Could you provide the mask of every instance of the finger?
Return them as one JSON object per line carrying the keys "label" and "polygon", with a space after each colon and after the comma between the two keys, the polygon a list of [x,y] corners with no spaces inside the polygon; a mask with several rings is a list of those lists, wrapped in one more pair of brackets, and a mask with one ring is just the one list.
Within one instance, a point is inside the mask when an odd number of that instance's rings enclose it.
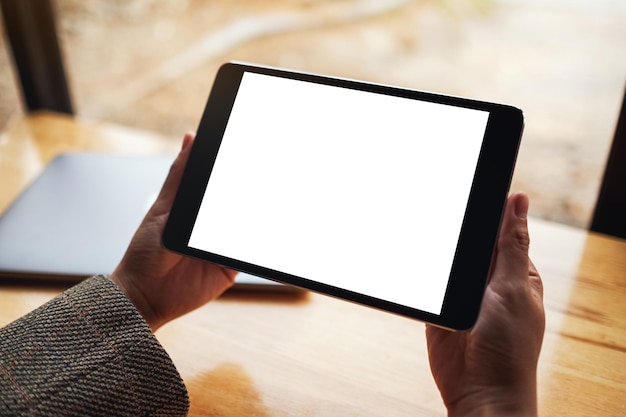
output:
{"label": "finger", "polygon": [[507,285],[515,282],[515,280],[528,279],[529,273],[529,260],[528,256],[529,242],[529,237],[527,225],[527,216],[529,204],[529,200],[527,195],[523,193],[517,193],[510,196],[507,202],[503,220],[497,245],[496,258],[494,271],[490,285]]}

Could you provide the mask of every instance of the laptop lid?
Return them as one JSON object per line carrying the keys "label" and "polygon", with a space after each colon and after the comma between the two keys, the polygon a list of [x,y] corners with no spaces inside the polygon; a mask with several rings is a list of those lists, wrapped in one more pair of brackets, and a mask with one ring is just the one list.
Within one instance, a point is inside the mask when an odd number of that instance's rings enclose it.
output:
{"label": "laptop lid", "polygon": [[[110,274],[120,261],[133,235],[147,211],[156,198],[174,159],[173,155],[144,156],[97,153],[65,153],[54,158],[39,176],[8,208],[0,217],[0,278],[78,281],[89,276],[103,273]],[[236,279],[236,287],[251,289],[284,289],[288,286],[240,272]]]}

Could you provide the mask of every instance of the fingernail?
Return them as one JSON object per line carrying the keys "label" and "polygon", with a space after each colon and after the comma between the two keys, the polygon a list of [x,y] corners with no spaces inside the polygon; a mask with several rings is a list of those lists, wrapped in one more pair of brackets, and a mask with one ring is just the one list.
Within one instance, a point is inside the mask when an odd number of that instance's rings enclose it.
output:
{"label": "fingernail", "polygon": [[181,151],[184,151],[189,145],[192,141],[191,140],[191,135],[188,133],[184,136],[182,144]]}
{"label": "fingernail", "polygon": [[529,206],[529,199],[527,195],[523,193],[519,193],[519,194],[515,196],[514,207],[514,212],[517,217],[522,220],[526,220],[528,212]]}

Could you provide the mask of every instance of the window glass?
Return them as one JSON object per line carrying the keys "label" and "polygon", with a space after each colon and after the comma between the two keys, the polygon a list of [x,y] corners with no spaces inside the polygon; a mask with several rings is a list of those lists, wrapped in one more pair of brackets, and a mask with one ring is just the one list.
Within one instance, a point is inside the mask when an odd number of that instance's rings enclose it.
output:
{"label": "window glass", "polygon": [[512,188],[531,193],[533,215],[578,226],[586,226],[594,204],[624,90],[626,67],[626,3],[607,0],[415,0],[411,1],[327,0],[212,0],[56,0],[60,30],[77,110],[81,116],[157,131],[178,141],[183,132],[196,129],[218,65],[228,60],[239,60],[507,103],[523,108],[526,115],[526,129]]}
{"label": "window glass", "polygon": [[2,21],[0,19],[0,110],[0,131],[2,131],[11,121],[22,113],[22,103],[17,80],[17,74],[13,71],[11,52],[9,44],[6,38],[5,32]]}

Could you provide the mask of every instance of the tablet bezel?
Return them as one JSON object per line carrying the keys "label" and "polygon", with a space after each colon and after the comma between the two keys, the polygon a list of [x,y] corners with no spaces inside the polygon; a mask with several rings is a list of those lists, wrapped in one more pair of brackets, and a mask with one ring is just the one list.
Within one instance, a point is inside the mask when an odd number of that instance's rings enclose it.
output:
{"label": "tablet bezel", "polygon": [[[234,269],[405,316],[454,330],[465,330],[471,328],[476,320],[490,268],[506,198],[508,194],[524,123],[522,110],[511,106],[351,80],[238,63],[228,63],[219,68],[202,117],[188,162],[163,234],[163,243],[166,248],[179,253],[219,264]],[[441,313],[437,315],[351,291],[262,267],[189,247],[188,243],[234,102],[244,72],[250,72],[383,94],[490,112],[477,166],[472,184]]]}

